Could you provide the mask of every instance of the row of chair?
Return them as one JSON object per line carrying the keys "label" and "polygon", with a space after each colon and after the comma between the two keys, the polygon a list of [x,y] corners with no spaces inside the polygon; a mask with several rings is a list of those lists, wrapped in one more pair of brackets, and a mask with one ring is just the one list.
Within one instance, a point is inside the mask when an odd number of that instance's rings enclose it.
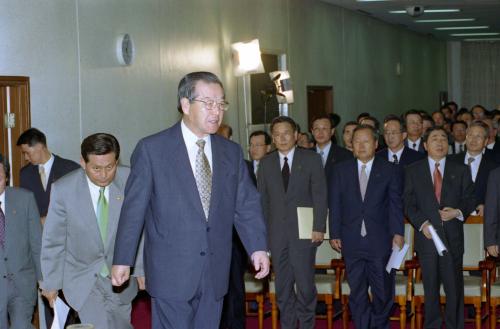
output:
{"label": "row of chair", "polygon": [[[497,323],[496,314],[496,309],[500,304],[500,277],[498,277],[497,265],[494,259],[488,258],[484,249],[483,236],[483,218],[478,216],[470,216],[464,224],[464,231],[465,251],[463,261],[464,285],[464,304],[473,306],[475,310],[475,328],[480,329],[482,322],[489,318],[490,329],[495,328]],[[421,329],[423,324],[423,305],[425,301],[420,266],[413,247],[414,236],[415,232],[411,224],[405,221],[405,240],[410,246],[403,265],[396,273],[395,288],[395,302],[399,308],[399,313],[390,319],[399,321],[400,329],[405,329],[409,319],[411,329]],[[340,254],[331,248],[327,240],[318,247],[316,258],[316,267],[319,271],[315,276],[316,287],[318,295],[318,301],[325,303],[327,328],[333,329],[334,305],[335,300],[340,300],[342,316],[343,329],[348,329],[349,315],[348,302],[350,290],[346,280],[345,266]],[[258,309],[259,329],[263,329],[264,313],[264,302],[267,296],[271,305],[272,329],[278,329],[278,312],[273,273],[267,281],[254,279],[248,272],[245,276],[246,299],[257,301]],[[446,298],[441,286],[441,303],[445,306]]]}

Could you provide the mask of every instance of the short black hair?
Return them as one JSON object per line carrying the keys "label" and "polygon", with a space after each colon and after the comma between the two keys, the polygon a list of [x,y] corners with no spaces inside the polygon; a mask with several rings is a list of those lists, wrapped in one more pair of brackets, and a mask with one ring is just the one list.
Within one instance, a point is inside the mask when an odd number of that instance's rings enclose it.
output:
{"label": "short black hair", "polygon": [[365,118],[366,117],[370,117],[371,115],[371,114],[367,112],[363,112],[361,113],[357,116],[356,121],[359,123],[361,119]]}
{"label": "short black hair", "polygon": [[2,165],[5,173],[7,183],[9,181],[10,175],[10,165],[8,159],[2,156],[4,155],[0,154],[0,165]]}
{"label": "short black hair", "polygon": [[347,126],[358,126],[359,124],[358,122],[354,121],[349,121],[345,123],[343,127],[342,134],[344,134]]}
{"label": "short black hair", "polygon": [[427,142],[429,136],[432,132],[437,131],[439,130],[444,132],[447,137],[448,135],[448,134],[446,130],[443,126],[432,126],[434,127],[430,127],[424,134],[422,138],[423,143],[424,142]]}
{"label": "short black hair", "polygon": [[223,85],[219,78],[214,74],[210,72],[202,71],[192,72],[185,75],[180,81],[178,87],[178,96],[177,94],[178,103],[177,107],[179,112],[182,114],[183,113],[181,103],[181,98],[187,98],[190,102],[198,95],[194,95],[196,85],[198,81],[202,81],[206,83],[214,83],[220,85],[221,88],[224,89]]}
{"label": "short black hair", "polygon": [[333,130],[334,126],[334,124],[331,116],[326,114],[324,114],[313,118],[313,120],[311,122],[311,130],[315,121],[322,120],[328,120],[329,124],[330,122],[330,126]]}
{"label": "short black hair", "polygon": [[120,146],[117,139],[113,135],[105,133],[97,133],[89,136],[84,139],[81,145],[81,155],[86,163],[89,161],[89,155],[105,155],[110,153],[114,153],[116,161],[119,157],[120,153]]}
{"label": "short black hair", "polygon": [[467,130],[467,124],[466,122],[461,120],[457,120],[457,121],[452,122],[450,128],[451,132],[452,131],[454,126],[458,124],[462,124]]}
{"label": "short black hair", "polygon": [[46,138],[45,134],[36,128],[29,128],[20,135],[17,141],[16,145],[19,146],[26,144],[31,147],[37,144],[41,144],[45,146],[47,145],[46,142]]}
{"label": "short black hair", "polygon": [[364,130],[370,130],[371,133],[375,141],[378,141],[379,139],[379,134],[375,128],[369,125],[365,125],[361,124],[356,127],[353,132],[353,138],[357,131]]}
{"label": "short black hair", "polygon": [[259,136],[264,136],[265,144],[266,145],[270,145],[272,142],[272,140],[269,134],[266,132],[262,130],[258,130],[251,133],[249,137],[249,144],[252,138],[252,137]]}
{"label": "short black hair", "polygon": [[297,129],[297,125],[293,119],[287,116],[278,116],[273,119],[271,123],[271,128],[270,126],[271,132],[272,132],[275,125],[279,123],[287,123],[291,125],[293,130],[296,132],[298,131]]}
{"label": "short black hair", "polygon": [[407,119],[408,114],[409,115],[418,115],[422,120],[422,115],[420,111],[415,109],[412,109],[405,112],[404,117],[405,123]]}
{"label": "short black hair", "polygon": [[400,117],[396,115],[392,114],[388,115],[384,118],[384,125],[389,122],[391,121],[395,121],[399,123],[400,125],[400,132],[406,132],[406,125]]}

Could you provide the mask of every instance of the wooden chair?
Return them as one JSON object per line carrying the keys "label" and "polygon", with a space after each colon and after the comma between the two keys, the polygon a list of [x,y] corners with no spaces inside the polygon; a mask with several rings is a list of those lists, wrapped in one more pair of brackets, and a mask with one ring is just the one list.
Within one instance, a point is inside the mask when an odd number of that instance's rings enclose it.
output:
{"label": "wooden chair", "polygon": [[[474,321],[476,329],[481,329],[481,325],[483,317],[482,310],[482,303],[487,303],[488,267],[485,261],[485,255],[483,239],[483,218],[478,216],[470,216],[464,224],[464,255],[463,260],[464,282],[464,303],[467,305],[471,304],[474,305],[476,313]],[[414,294],[411,307],[415,309],[416,325],[417,329],[422,328],[423,322],[422,305],[425,301],[424,296],[423,284],[419,279],[417,274],[414,286]],[[446,298],[442,284],[440,290],[440,300],[441,304],[445,304]],[[481,276],[477,276],[469,275],[469,271],[481,271]],[[413,270],[419,268],[417,264]]]}
{"label": "wooden chair", "polygon": [[259,280],[254,277],[255,274],[248,271],[244,274],[245,294],[245,301],[247,305],[246,310],[247,315],[251,314],[248,310],[248,302],[252,301],[256,301],[258,306],[257,317],[258,315],[258,328],[263,329],[264,321],[264,298],[266,293],[267,283],[266,279]]}

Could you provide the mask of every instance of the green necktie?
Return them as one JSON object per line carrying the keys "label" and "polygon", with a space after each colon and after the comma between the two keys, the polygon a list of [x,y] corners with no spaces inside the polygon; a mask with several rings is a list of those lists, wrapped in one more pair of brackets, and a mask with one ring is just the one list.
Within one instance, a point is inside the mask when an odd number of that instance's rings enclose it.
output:
{"label": "green necktie", "polygon": [[[106,247],[108,221],[109,208],[108,203],[104,194],[105,190],[105,187],[101,187],[99,192],[99,196],[97,204],[97,218],[101,236],[103,243],[104,247]],[[100,272],[100,276],[106,277],[110,274],[109,270],[106,264],[102,268]]]}

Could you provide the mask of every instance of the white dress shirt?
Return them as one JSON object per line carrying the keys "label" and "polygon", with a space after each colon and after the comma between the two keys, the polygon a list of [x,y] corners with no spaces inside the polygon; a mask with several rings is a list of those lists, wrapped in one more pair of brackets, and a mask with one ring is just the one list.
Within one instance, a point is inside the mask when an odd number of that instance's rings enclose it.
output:
{"label": "white dress shirt", "polygon": [[362,165],[366,165],[365,171],[368,178],[369,180],[371,169],[373,164],[374,158],[372,158],[372,159],[365,163],[364,163],[358,159],[357,161],[358,167],[358,177],[360,177],[362,169]]}
{"label": "white dress shirt", "polygon": [[255,176],[257,176],[258,169],[259,163],[261,161],[257,160],[253,160],[253,168]]}
{"label": "white dress shirt", "polygon": [[477,154],[479,155],[473,156],[468,153],[468,152],[465,154],[464,163],[466,165],[468,165],[468,159],[472,157],[474,160],[471,164],[470,166],[472,177],[473,182],[475,182],[477,177],[478,172],[481,160],[482,160],[482,153]]}
{"label": "white dress shirt", "polygon": [[494,142],[492,143],[487,145],[486,148],[492,150],[494,147],[496,142]]}
{"label": "white dress shirt", "polygon": [[394,155],[396,155],[398,163],[401,161],[401,156],[404,149],[404,144],[403,147],[401,149],[394,153],[393,151],[388,148],[388,161],[390,162],[394,162]]}
{"label": "white dress shirt", "polygon": [[[322,162],[324,167],[325,166],[331,147],[332,142],[328,142],[322,149],[318,146],[316,146],[316,150],[318,154],[322,157]],[[323,154],[320,153],[323,152]]]}
{"label": "white dress shirt", "polygon": [[[97,210],[97,206],[101,187],[95,184],[90,180],[88,176],[86,176],[89,188],[94,211],[95,212],[97,217],[98,217]],[[104,191],[104,195],[109,205],[109,186],[107,186]]]}
{"label": "white dress shirt", "polygon": [[[409,148],[414,150],[417,151],[419,150],[420,144],[422,142],[422,138],[418,138],[417,140],[413,141],[409,139],[407,139],[408,145]],[[412,145],[415,144],[415,147]]]}
{"label": "white dress shirt", "polygon": [[212,156],[211,141],[210,134],[202,138],[197,137],[185,124],[183,120],[181,122],[181,130],[184,142],[187,150],[192,171],[194,176],[196,175],[195,170],[195,166],[196,158],[199,148],[196,143],[200,138],[205,140],[204,152],[207,158],[212,172],[213,172],[212,160]]}
{"label": "white dress shirt", "polygon": [[5,215],[5,191],[0,194],[1,209]]}
{"label": "white dress shirt", "polygon": [[51,169],[53,165],[54,161],[54,157],[51,153],[51,155],[49,159],[46,163],[37,165],[40,171],[40,167],[42,167],[44,168],[45,176],[47,181],[44,183],[48,183],[48,180],[50,176]]}
{"label": "white dress shirt", "polygon": [[465,151],[465,141],[461,143],[455,141],[453,145],[455,153],[454,151],[455,155],[456,154],[461,152],[460,150],[460,146],[462,146],[462,152],[464,151]]}
{"label": "white dress shirt", "polygon": [[280,160],[280,168],[282,171],[284,164],[284,158],[287,157],[287,160],[290,171],[291,174],[292,170],[292,166],[295,149],[295,147],[293,147],[286,156],[282,154],[282,153],[278,151],[279,156]]}

